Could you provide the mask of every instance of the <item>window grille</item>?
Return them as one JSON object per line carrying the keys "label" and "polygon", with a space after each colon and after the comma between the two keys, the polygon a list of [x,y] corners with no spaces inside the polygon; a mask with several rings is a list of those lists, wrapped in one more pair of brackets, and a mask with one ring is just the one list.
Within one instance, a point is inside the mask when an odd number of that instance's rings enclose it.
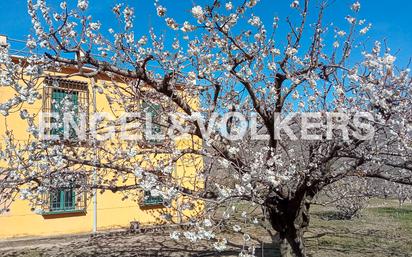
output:
{"label": "window grille", "polygon": [[152,196],[150,192],[151,191],[144,191],[143,200],[140,205],[143,206],[150,206],[159,205],[163,205],[164,201],[162,196]]}
{"label": "window grille", "polygon": [[[43,211],[42,215],[59,214],[63,213],[78,212],[86,212],[87,195],[85,191],[81,189],[81,185],[86,182],[86,177],[82,174],[78,173],[74,174],[68,178],[68,174],[59,174],[59,180],[64,180],[64,182],[60,182],[57,184],[64,184],[64,186],[59,187],[50,189],[48,194],[45,193],[43,203],[44,201]],[[57,180],[57,176],[56,178],[53,180]]]}
{"label": "window grille", "polygon": [[76,194],[74,189],[72,188],[68,188],[66,189],[59,189],[55,190],[50,193],[50,210],[51,212],[58,211],[68,211],[75,210],[76,206]]}
{"label": "window grille", "polygon": [[[144,118],[148,117],[146,115],[150,116],[151,118],[151,135],[156,136],[156,135],[160,135],[164,129],[163,130],[160,124],[161,120],[161,107],[159,104],[153,103],[149,103],[145,101],[142,101],[141,108],[143,112],[143,116]],[[144,128],[145,132],[144,134],[145,140],[151,144],[158,144],[162,143],[160,139],[154,138],[148,138],[146,134],[146,122],[145,120]]]}
{"label": "window grille", "polygon": [[[89,99],[88,84],[85,82],[63,79],[55,77],[49,77],[44,80],[43,97],[43,112],[50,113],[57,113],[60,117],[59,121],[61,121],[64,113],[62,107],[65,100],[69,101],[72,105],[72,110],[74,113],[74,121],[79,122],[80,115],[85,115],[86,129],[89,119]],[[61,139],[63,136],[64,128],[61,126],[45,132],[51,135],[58,135]],[[71,139],[77,139],[74,129],[70,127],[69,133]],[[50,118],[45,122],[54,123],[58,122],[54,119]]]}

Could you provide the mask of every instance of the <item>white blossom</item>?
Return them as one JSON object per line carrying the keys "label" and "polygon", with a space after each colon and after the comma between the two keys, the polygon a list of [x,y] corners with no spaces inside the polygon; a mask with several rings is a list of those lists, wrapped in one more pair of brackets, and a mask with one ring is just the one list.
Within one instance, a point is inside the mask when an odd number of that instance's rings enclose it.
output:
{"label": "white blossom", "polygon": [[251,238],[249,234],[244,234],[243,237],[244,241],[249,241]]}
{"label": "white blossom", "polygon": [[[356,33],[364,34],[370,29],[365,20],[358,20],[355,15],[346,17],[355,41],[345,42],[346,32],[323,20],[321,28],[312,27],[312,22],[304,23],[304,31],[314,30],[316,37],[304,32],[300,43],[295,40],[301,29],[285,26],[289,31],[272,35],[283,20],[275,16],[270,30],[265,30],[264,21],[247,8],[256,6],[257,0],[246,0],[244,5],[227,1],[212,10],[195,4],[188,15],[177,21],[168,16],[167,10],[155,0],[156,14],[166,21],[169,32],[156,34],[157,28],[150,29],[148,34],[135,35],[133,30],[134,10],[121,3],[113,8],[118,30],[109,29],[109,33],[99,33],[101,23],[78,11],[87,9],[89,1],[77,1],[77,10],[67,10],[68,19],[63,22],[66,10],[49,14],[43,0],[30,0],[28,4],[35,37],[28,36],[27,48],[44,47],[49,52],[68,59],[74,57],[64,49],[71,49],[77,45],[98,54],[107,64],[102,67],[109,81],[94,88],[104,97],[114,112],[141,110],[140,100],[146,99],[160,105],[159,113],[165,126],[169,125],[168,114],[183,114],[179,118],[187,128],[184,140],[171,140],[164,144],[147,147],[145,140],[130,143],[110,141],[110,145],[101,144],[97,153],[81,146],[67,148],[62,144],[51,144],[46,140],[27,142],[15,142],[4,133],[4,150],[0,151],[0,159],[8,161],[9,170],[4,168],[2,175],[17,183],[22,182],[20,197],[39,204],[39,195],[50,188],[41,188],[23,191],[35,185],[31,180],[38,177],[41,183],[47,186],[49,174],[57,174],[76,165],[66,157],[81,158],[93,164],[112,165],[123,169],[113,169],[108,179],[106,168],[97,173],[96,184],[115,189],[133,181],[139,189],[124,193],[124,197],[148,199],[145,190],[155,197],[162,197],[166,208],[175,206],[173,212],[165,212],[159,217],[167,221],[177,218],[179,214],[197,213],[200,205],[206,212],[187,220],[194,226],[187,232],[172,231],[169,237],[175,240],[185,238],[196,244],[199,240],[213,239],[222,221],[229,225],[229,230],[243,233],[244,246],[241,256],[253,255],[251,237],[242,230],[262,221],[251,210],[269,201],[282,202],[301,216],[301,204],[291,205],[287,196],[314,186],[312,182],[326,187],[331,176],[339,178],[355,172],[351,166],[357,162],[350,154],[360,154],[365,162],[359,169],[361,173],[376,172],[385,160],[376,151],[393,152],[400,157],[397,161],[408,160],[411,148],[408,123],[410,108],[410,71],[395,67],[396,58],[385,44],[385,50],[378,41],[371,51],[363,50],[360,62],[352,55],[360,51],[329,51],[333,48],[356,49]],[[313,150],[306,141],[287,139],[286,129],[282,130],[282,140],[286,143],[273,145],[268,134],[268,124],[275,124],[274,110],[279,109],[282,118],[290,113],[303,111],[324,113],[326,109],[342,112],[368,111],[376,114],[378,121],[373,124],[389,131],[378,140],[359,141],[359,146],[349,141],[317,141]],[[7,47],[0,47],[0,85],[11,91],[0,104],[0,114],[18,116],[28,124],[27,131],[37,139],[40,130],[28,105],[42,101],[38,83],[46,76],[45,70],[60,72],[65,65],[34,53],[22,63],[11,57]],[[219,129],[223,114],[233,111],[247,116],[256,114],[256,128],[264,134],[261,143],[254,143],[251,133],[237,141],[226,140]],[[304,14],[303,2],[289,0],[288,5],[300,11],[289,18],[302,19],[305,14],[309,22],[317,19],[315,6]],[[65,113],[76,114],[74,101],[51,102]],[[92,56],[73,61],[87,67],[95,66]],[[217,250],[226,250],[226,239],[216,238],[214,246]],[[200,198],[209,194],[209,188],[217,198],[204,205]],[[331,142],[340,148],[333,156],[343,153],[349,157],[331,157]],[[199,118],[213,131],[204,137]],[[61,45],[48,35],[63,23],[56,35]],[[240,207],[235,203],[238,198],[248,202],[251,206]],[[241,131],[235,118],[230,131],[236,133]],[[195,196],[183,191],[182,183],[187,184]],[[63,181],[66,176],[61,175],[53,182],[54,186]],[[206,185],[199,188],[191,182],[192,178]],[[145,124],[142,120],[136,119],[137,131]],[[90,189],[90,183],[83,183],[80,189],[86,191]],[[361,8],[357,1],[351,8],[356,12]],[[128,76],[126,84],[114,83]],[[320,133],[325,130],[324,126],[312,130]],[[202,137],[190,138],[194,133],[202,133]],[[300,25],[300,20],[291,20],[291,24]],[[63,128],[63,122],[58,122],[59,128]],[[293,130],[301,128],[298,122]],[[323,170],[326,166],[329,170],[326,175]],[[68,8],[63,1],[61,8]],[[60,86],[56,81],[52,86]]]}
{"label": "white blossom", "polygon": [[241,227],[238,225],[234,225],[233,227],[233,231],[237,232],[241,231]]}
{"label": "white blossom", "polygon": [[387,53],[387,55],[386,53],[383,59],[383,63],[388,66],[394,65],[392,64],[396,61],[396,57],[391,55]]}
{"label": "white blossom", "polygon": [[183,27],[180,29],[184,32],[189,32],[195,30],[196,27],[192,25],[187,21],[186,20],[183,24]]}
{"label": "white blossom", "polygon": [[295,8],[299,7],[299,3],[300,4],[298,0],[294,0],[291,4],[290,6],[291,8]]}
{"label": "white blossom", "polygon": [[280,53],[280,49],[274,48],[271,50],[274,55],[280,55],[281,51]]}
{"label": "white blossom", "polygon": [[61,15],[57,13],[55,13],[54,12],[53,17],[55,20],[55,21],[59,21],[61,19]]}
{"label": "white blossom", "polygon": [[100,22],[93,22],[91,23],[90,24],[90,28],[93,30],[99,30],[101,25]]}
{"label": "white blossom", "polygon": [[371,22],[370,24],[369,22],[368,26],[365,27],[360,30],[360,34],[364,35],[365,34],[369,31],[372,26]]}
{"label": "white blossom", "polygon": [[201,239],[205,239],[209,240],[215,238],[215,234],[211,231],[201,229],[198,233],[198,237]]}
{"label": "white blossom", "polygon": [[299,97],[299,92],[296,90],[295,90],[292,95],[292,98],[296,100],[297,99],[299,99],[300,95]]}
{"label": "white blossom", "polygon": [[138,41],[138,44],[143,45],[147,44],[148,39],[147,38],[146,36],[142,36]]}
{"label": "white blossom", "polygon": [[85,10],[88,8],[88,0],[78,0],[78,2],[77,7],[82,10],[84,11]]}
{"label": "white blossom", "polygon": [[196,73],[192,71],[189,71],[188,74],[188,78],[187,76],[188,80],[187,78],[188,81],[191,85],[195,85],[196,83]]}
{"label": "white blossom", "polygon": [[167,11],[168,10],[164,7],[160,5],[158,7],[157,5],[156,12],[157,10],[157,15],[160,17],[164,17]]}
{"label": "white blossom", "polygon": [[225,4],[225,8],[228,10],[232,10],[233,7],[232,2],[228,2]]}
{"label": "white blossom", "polygon": [[224,159],[218,159],[219,164],[223,166],[225,168],[229,168],[230,164],[230,162],[228,160]]}
{"label": "white blossom", "polygon": [[34,213],[39,215],[43,214],[44,210],[43,212],[43,209],[39,208],[35,208],[34,211]]}
{"label": "white blossom", "polygon": [[67,7],[67,5],[65,1],[64,1],[62,2],[61,2],[59,6],[60,6],[61,9],[66,9]]}
{"label": "white blossom", "polygon": [[128,152],[127,153],[128,156],[132,158],[136,156],[137,154],[137,150],[134,148],[130,148]]}
{"label": "white blossom", "polygon": [[286,55],[287,55],[291,57],[295,55],[298,51],[297,49],[292,47],[288,47],[286,50]]}
{"label": "white blossom", "polygon": [[233,155],[237,153],[239,150],[239,148],[232,146],[231,147],[230,146],[228,150],[229,152],[229,153],[233,154]]}
{"label": "white blossom", "polygon": [[340,30],[340,32],[339,30],[337,34],[342,37],[346,35],[346,32],[342,30]]}
{"label": "white blossom", "polygon": [[205,219],[204,222],[204,226],[209,227],[213,226],[212,225],[212,221],[211,223],[210,219]]}
{"label": "white blossom", "polygon": [[176,231],[174,231],[170,233],[170,238],[174,240],[179,240],[180,234],[180,232]]}
{"label": "white blossom", "polygon": [[351,8],[354,12],[358,12],[359,11],[361,6],[358,0],[357,2],[356,2],[352,4]]}
{"label": "white blossom", "polygon": [[257,0],[250,0],[247,2],[247,6],[250,8],[254,7],[257,3],[259,1]]}
{"label": "white blossom", "polygon": [[165,20],[168,27],[169,27],[174,30],[177,30],[178,29],[178,25],[173,18],[166,18]]}
{"label": "white blossom", "polygon": [[250,24],[253,26],[260,26],[262,23],[259,17],[258,16],[254,16],[253,14],[252,18],[249,19],[248,22]]}
{"label": "white blossom", "polygon": [[201,20],[204,18],[204,12],[201,6],[197,5],[199,6],[194,6],[191,10],[192,15],[196,18],[196,19]]}
{"label": "white blossom", "polygon": [[28,118],[29,117],[29,113],[28,113],[27,109],[24,109],[20,111],[20,116],[23,120]]}
{"label": "white blossom", "polygon": [[353,17],[348,15],[348,16],[345,17],[345,18],[350,24],[354,24],[356,20],[357,19]]}
{"label": "white blossom", "polygon": [[223,240],[220,240],[214,243],[213,246],[216,250],[220,252],[225,250],[227,247],[227,240],[225,239],[221,239]]}
{"label": "white blossom", "polygon": [[134,175],[139,178],[142,178],[143,174],[143,169],[139,166],[137,166],[134,170]]}
{"label": "white blossom", "polygon": [[26,43],[26,46],[31,49],[32,49],[36,48],[37,44],[35,40],[30,35]]}
{"label": "white blossom", "polygon": [[196,233],[188,231],[184,231],[186,232],[183,232],[183,234],[185,237],[187,239],[192,242],[196,242],[198,239],[197,235],[196,234]]}
{"label": "white blossom", "polygon": [[180,45],[179,39],[178,41],[176,38],[172,44],[172,48],[176,50],[179,49]]}
{"label": "white blossom", "polygon": [[268,69],[274,71],[278,70],[277,69],[276,64],[275,62],[269,62],[268,65]]}

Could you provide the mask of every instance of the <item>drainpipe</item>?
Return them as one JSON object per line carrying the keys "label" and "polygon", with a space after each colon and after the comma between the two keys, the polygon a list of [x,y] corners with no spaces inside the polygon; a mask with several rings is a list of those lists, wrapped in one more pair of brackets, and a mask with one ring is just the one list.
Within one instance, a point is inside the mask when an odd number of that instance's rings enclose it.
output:
{"label": "drainpipe", "polygon": [[[93,190],[93,234],[97,234],[97,190],[95,187]],[[95,78],[92,78],[91,81],[93,96],[93,100],[92,98],[93,104],[93,113],[94,115],[97,111],[96,102],[96,95]],[[97,163],[97,155],[96,140],[94,137],[92,140],[93,144],[94,156],[94,163]],[[94,167],[93,174],[93,185],[96,186],[97,182],[97,169],[98,168]]]}

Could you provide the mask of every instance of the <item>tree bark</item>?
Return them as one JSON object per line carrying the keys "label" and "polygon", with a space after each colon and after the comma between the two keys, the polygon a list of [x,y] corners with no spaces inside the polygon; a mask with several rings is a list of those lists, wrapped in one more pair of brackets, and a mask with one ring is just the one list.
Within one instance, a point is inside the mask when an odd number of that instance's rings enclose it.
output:
{"label": "tree bark", "polygon": [[307,197],[297,198],[278,201],[268,206],[269,219],[273,228],[279,233],[280,241],[280,251],[282,257],[289,257],[293,256],[298,257],[307,257],[303,236],[309,224],[309,208],[310,206],[307,202]]}
{"label": "tree bark", "polygon": [[284,239],[280,239],[279,246],[280,244],[280,251],[281,257],[292,257],[292,250],[289,243],[286,238],[282,238]]}

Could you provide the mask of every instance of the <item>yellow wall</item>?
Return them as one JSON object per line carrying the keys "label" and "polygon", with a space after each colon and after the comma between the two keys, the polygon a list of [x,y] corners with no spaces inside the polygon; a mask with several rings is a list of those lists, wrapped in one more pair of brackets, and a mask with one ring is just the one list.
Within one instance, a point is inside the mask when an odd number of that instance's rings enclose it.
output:
{"label": "yellow wall", "polygon": [[[87,212],[79,216],[67,217],[57,217],[47,218],[32,211],[28,201],[18,199],[11,204],[10,211],[4,214],[0,214],[0,238],[26,236],[35,236],[39,235],[44,236],[85,232],[91,232],[93,221],[93,206],[91,197],[88,197],[87,204]],[[129,199],[122,201],[123,194],[106,191],[102,194],[98,193],[97,216],[97,220],[98,230],[122,227],[129,227],[131,221],[138,221],[144,224],[156,224],[163,221],[159,218],[161,213],[165,211],[170,212],[165,208],[147,208],[141,209],[137,202]],[[178,177],[194,177],[197,171],[202,168],[203,162],[201,158],[194,156],[189,156],[176,164],[176,173]],[[19,118],[19,113],[18,111],[9,115],[6,119],[8,129],[13,130],[16,140],[27,140],[27,122]],[[108,103],[104,95],[97,94],[97,101],[98,111],[109,111]],[[42,101],[40,100],[31,105],[26,104],[22,107],[30,112],[39,112],[42,107]],[[14,94],[9,88],[0,88],[0,102],[4,102]],[[5,131],[5,118],[0,114],[0,135],[4,135]],[[89,84],[90,101],[92,100],[90,82],[89,80],[81,77],[72,77],[73,80],[87,81]],[[195,188],[193,181],[182,181],[182,183],[189,187]],[[182,140],[180,147],[184,148],[183,144],[191,145],[186,140]],[[196,180],[197,189],[202,183]],[[197,145],[202,144],[197,138]],[[42,87],[38,88],[42,93]],[[198,205],[201,210],[201,204],[199,203]],[[91,104],[89,110],[92,111]],[[3,137],[0,142],[3,143]]]}
{"label": "yellow wall", "polygon": [[[12,204],[9,212],[0,216],[0,238],[26,236],[33,236],[40,235],[44,236],[85,232],[92,232],[93,216],[92,202],[90,198],[88,201],[87,213],[81,216],[63,217],[56,217],[47,219],[42,216],[31,211],[28,200],[17,200]],[[131,201],[121,201],[121,195],[105,191],[102,195],[98,194],[98,208],[97,220],[98,230],[125,227],[129,227],[130,221],[136,220],[145,223],[157,223],[155,217],[160,215],[156,209],[146,210],[141,210],[135,202]]]}

